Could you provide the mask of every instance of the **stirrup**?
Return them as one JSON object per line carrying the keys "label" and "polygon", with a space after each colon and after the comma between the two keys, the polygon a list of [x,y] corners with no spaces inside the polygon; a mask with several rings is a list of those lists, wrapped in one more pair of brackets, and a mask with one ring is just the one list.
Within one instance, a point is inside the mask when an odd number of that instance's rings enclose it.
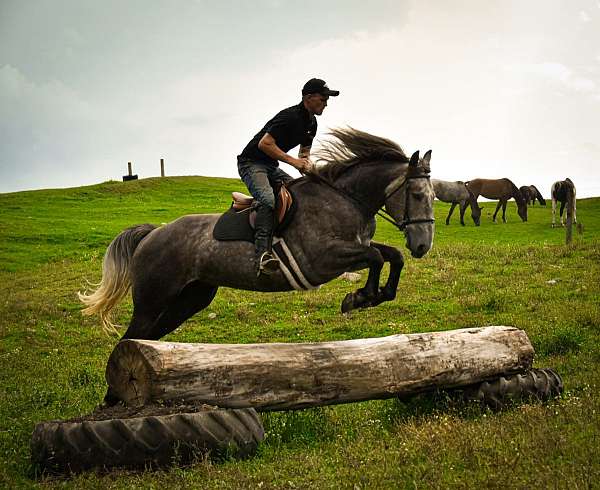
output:
{"label": "stirrup", "polygon": [[258,263],[257,276],[260,276],[260,274],[271,275],[279,270],[279,260],[274,257],[270,252],[266,251],[259,257]]}

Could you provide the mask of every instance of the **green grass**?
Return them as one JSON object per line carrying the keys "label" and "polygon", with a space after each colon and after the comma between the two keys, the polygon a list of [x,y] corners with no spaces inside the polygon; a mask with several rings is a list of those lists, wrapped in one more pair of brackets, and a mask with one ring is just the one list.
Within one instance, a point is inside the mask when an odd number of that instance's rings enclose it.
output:
{"label": "green grass", "polygon": [[[105,394],[104,368],[117,339],[103,335],[96,318],[82,318],[76,292],[100,278],[102,255],[110,240],[126,226],[147,222],[159,224],[188,213],[219,212],[229,207],[229,191],[244,189],[236,179],[190,177],[148,179],[126,183],[112,182],[81,188],[0,194],[0,487],[141,488],[485,488],[593,488],[600,480],[600,221],[600,198],[579,200],[577,212],[584,230],[566,247],[564,229],[550,227],[551,206],[530,208],[528,223],[521,223],[513,203],[509,204],[507,224],[490,222],[496,203],[483,203],[482,227],[474,227],[469,217],[461,228],[455,215],[450,226],[443,225],[449,206],[436,202],[437,231],[432,251],[423,259],[413,260],[408,253],[396,301],[346,316],[338,314],[342,298],[358,286],[338,279],[316,291],[268,294],[221,289],[212,304],[164,339],[187,342],[294,342],[336,340],[489,325],[513,325],[526,331],[536,350],[535,367],[554,367],[563,377],[567,391],[561,400],[544,405],[523,404],[499,414],[454,406],[443,400],[416,399],[407,403],[385,400],[263,415],[267,437],[256,458],[219,464],[200,462],[188,467],[152,472],[87,473],[67,479],[36,478],[29,464],[29,442],[34,425],[43,420],[66,418],[90,412]],[[403,249],[403,237],[390,225],[382,221],[375,238]],[[129,299],[118,308],[117,320],[126,325],[132,309]]]}

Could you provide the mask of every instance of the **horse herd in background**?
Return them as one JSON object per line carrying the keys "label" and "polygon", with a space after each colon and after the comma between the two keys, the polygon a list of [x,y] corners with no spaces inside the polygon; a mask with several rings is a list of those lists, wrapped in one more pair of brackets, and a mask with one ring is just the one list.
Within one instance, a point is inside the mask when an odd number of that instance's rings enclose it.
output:
{"label": "horse herd in background", "polygon": [[[447,226],[455,208],[459,205],[460,223],[464,226],[464,215],[467,207],[471,206],[471,216],[476,226],[480,225],[482,207],[479,206],[477,199],[480,196],[498,201],[493,217],[494,223],[501,207],[502,209],[502,221],[506,222],[506,206],[509,199],[513,198],[517,204],[517,211],[523,222],[527,222],[527,213],[528,205],[534,205],[536,200],[542,205],[546,206],[546,202],[538,189],[533,185],[523,186],[519,188],[508,178],[500,179],[474,179],[466,182],[460,181],[445,181],[431,178],[436,198],[451,205],[446,221]],[[551,188],[552,212],[552,226],[555,226],[556,203],[560,201],[560,224],[564,225],[563,211],[566,207],[571,210],[574,224],[576,222],[576,191],[574,183],[568,178],[564,180],[555,182]]]}

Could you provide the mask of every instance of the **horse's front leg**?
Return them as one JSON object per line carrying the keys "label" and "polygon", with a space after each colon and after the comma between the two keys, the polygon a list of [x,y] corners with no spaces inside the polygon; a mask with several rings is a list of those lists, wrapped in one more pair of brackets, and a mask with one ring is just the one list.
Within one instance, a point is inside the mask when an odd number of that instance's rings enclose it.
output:
{"label": "horse's front leg", "polygon": [[467,201],[461,201],[460,204],[460,222],[462,226],[465,226],[464,217],[465,212],[468,204],[467,205]]}
{"label": "horse's front leg", "polygon": [[341,308],[343,314],[355,309],[371,306],[373,301],[377,300],[379,293],[379,281],[384,262],[384,258],[378,249],[370,246],[361,246],[361,249],[356,248],[354,256],[355,262],[354,266],[365,264],[369,269],[369,275],[366,283],[364,287],[346,295],[342,303]]}
{"label": "horse's front leg", "polygon": [[450,219],[457,204],[457,202],[452,202],[448,215],[446,219],[446,225],[449,225],[450,221]]}
{"label": "horse's front leg", "polygon": [[493,222],[496,223],[496,220],[497,214],[499,211],[502,205],[502,201],[498,201],[496,209],[493,215]]}
{"label": "horse's front leg", "polygon": [[372,241],[371,246],[378,249],[385,261],[390,263],[390,270],[387,282],[379,291],[377,298],[368,306],[376,306],[385,301],[391,301],[395,299],[397,292],[398,285],[400,277],[404,264],[404,259],[402,253],[397,248]]}

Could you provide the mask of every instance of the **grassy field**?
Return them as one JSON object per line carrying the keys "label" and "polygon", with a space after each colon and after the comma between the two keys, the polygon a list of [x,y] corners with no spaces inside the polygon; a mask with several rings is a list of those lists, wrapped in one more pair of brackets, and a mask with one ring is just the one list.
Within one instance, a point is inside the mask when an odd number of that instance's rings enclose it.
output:
{"label": "grassy field", "polygon": [[[443,224],[449,205],[436,203],[437,227],[433,250],[420,261],[407,254],[396,301],[343,317],[338,311],[342,298],[357,285],[338,279],[314,292],[269,294],[221,289],[213,303],[164,340],[191,342],[292,342],[337,340],[490,325],[513,325],[526,331],[536,350],[535,367],[553,367],[563,376],[566,390],[561,400],[545,404],[522,404],[500,413],[454,406],[444,400],[419,399],[405,403],[394,400],[373,401],[292,412],[271,413],[263,416],[267,436],[256,457],[245,461],[207,462],[163,471],[87,473],[66,479],[38,477],[29,464],[29,442],[34,425],[39,421],[68,418],[89,412],[100,402],[105,391],[104,368],[117,339],[103,334],[96,318],[82,318],[76,292],[100,278],[102,257],[107,244],[125,227],[143,222],[165,223],[183,214],[224,211],[230,204],[229,191],[244,189],[237,180],[193,177],[105,183],[81,188],[0,194],[0,488],[43,486],[53,488],[498,488],[600,488],[600,230],[600,198],[579,200],[577,212],[583,227],[570,246],[564,245],[564,229],[550,228],[551,206],[530,208],[528,223],[519,221],[514,203],[509,204],[507,225],[490,221],[496,203],[483,203],[482,227],[460,226],[456,215],[449,227]],[[388,223],[379,224],[376,239],[405,249],[403,237]],[[126,325],[132,309],[127,300],[117,309],[118,322]]]}

